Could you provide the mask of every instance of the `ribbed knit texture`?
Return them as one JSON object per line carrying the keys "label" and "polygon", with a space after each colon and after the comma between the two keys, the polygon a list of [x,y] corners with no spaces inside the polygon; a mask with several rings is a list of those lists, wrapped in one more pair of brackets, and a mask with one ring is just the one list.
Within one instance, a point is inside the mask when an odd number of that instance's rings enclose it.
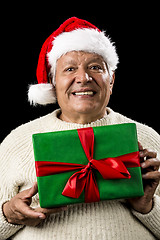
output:
{"label": "ribbed knit texture", "polygon": [[[103,118],[89,124],[82,124],[68,123],[60,120],[57,117],[61,110],[57,110],[52,113],[23,125],[12,131],[2,143],[0,147],[0,234],[0,240],[6,239],[10,237],[15,240],[22,240],[26,239],[30,240],[63,240],[98,240],[141,240],[160,239],[160,191],[158,189],[154,198],[154,207],[150,213],[143,215],[127,207],[124,200],[119,200],[105,201],[96,203],[71,205],[69,206],[67,211],[51,215],[42,223],[37,227],[32,227],[9,224],[3,215],[2,210],[2,204],[9,200],[19,192],[29,188],[36,181],[36,177],[32,141],[32,134],[35,133],[57,131],[81,128],[133,122],[132,120],[121,115],[108,108],[107,107],[108,114]],[[138,134],[138,139],[144,147],[152,149],[160,154],[160,136],[151,128],[136,122]],[[38,194],[33,198],[32,207],[39,207]]]}

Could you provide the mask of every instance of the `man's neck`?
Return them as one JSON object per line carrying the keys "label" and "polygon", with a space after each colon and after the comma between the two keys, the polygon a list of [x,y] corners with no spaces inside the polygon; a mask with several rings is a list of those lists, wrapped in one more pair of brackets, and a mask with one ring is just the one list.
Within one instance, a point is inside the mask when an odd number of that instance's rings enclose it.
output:
{"label": "man's neck", "polygon": [[106,110],[105,112],[98,114],[95,115],[95,116],[88,114],[79,114],[73,115],[65,114],[62,112],[59,117],[62,120],[66,122],[68,122],[80,124],[87,124],[95,121],[104,117],[107,113]]}

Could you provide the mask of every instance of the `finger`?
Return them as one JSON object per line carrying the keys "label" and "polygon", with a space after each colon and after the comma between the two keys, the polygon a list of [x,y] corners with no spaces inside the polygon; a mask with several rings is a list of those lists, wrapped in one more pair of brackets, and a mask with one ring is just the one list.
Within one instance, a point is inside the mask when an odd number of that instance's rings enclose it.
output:
{"label": "finger", "polygon": [[[140,162],[143,162],[144,161],[143,154],[140,152],[143,152],[143,147],[139,141],[138,144],[139,150]],[[141,156],[142,154],[142,158]]]}
{"label": "finger", "polygon": [[34,196],[34,195],[38,193],[38,186],[36,181],[31,188],[26,190],[26,196],[25,194],[24,198],[30,198]]}
{"label": "finger", "polygon": [[27,218],[33,219],[42,218],[40,219],[45,219],[45,215],[43,213],[39,212],[37,212],[26,204],[27,203],[22,202],[18,204],[20,205],[19,206],[17,210],[18,212]]}
{"label": "finger", "polygon": [[158,171],[151,171],[153,172],[148,172],[142,175],[142,178],[146,180],[154,180],[158,183],[160,180],[160,172]]}
{"label": "finger", "polygon": [[28,218],[28,217],[23,215],[19,213],[15,219],[14,217],[14,224],[20,224],[30,226],[36,226],[42,222],[45,218],[43,219],[39,217],[37,218]]}
{"label": "finger", "polygon": [[40,213],[44,213],[42,214],[49,215],[55,213],[62,212],[60,211],[65,211],[69,208],[67,206],[63,206],[63,207],[50,208],[46,209],[48,208],[43,208],[39,207],[34,210],[38,212]]}
{"label": "finger", "polygon": [[138,142],[138,146],[140,151],[144,150],[143,149],[143,147],[139,141]]}
{"label": "finger", "polygon": [[157,157],[157,153],[149,149],[145,149],[142,151],[140,151],[140,157],[142,157],[145,158],[143,157],[156,158]]}
{"label": "finger", "polygon": [[154,169],[158,170],[160,166],[160,160],[156,158],[151,158],[145,161],[146,162],[141,163],[141,167],[144,168],[154,167]]}

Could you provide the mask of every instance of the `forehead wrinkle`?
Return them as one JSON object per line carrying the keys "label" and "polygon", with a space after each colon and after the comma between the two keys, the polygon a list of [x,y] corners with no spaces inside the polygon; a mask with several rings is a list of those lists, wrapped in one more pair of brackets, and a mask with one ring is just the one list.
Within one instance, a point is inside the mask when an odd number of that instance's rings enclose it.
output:
{"label": "forehead wrinkle", "polygon": [[[99,55],[95,53],[91,53],[80,51],[77,52],[75,51],[72,52],[67,53],[61,57],[64,59],[61,62],[62,67],[64,67],[68,65],[71,65],[76,66],[82,64],[87,64],[87,65],[95,62],[105,64],[107,66],[106,62],[104,61],[103,57],[102,57]],[[108,70],[108,67],[107,68]]]}
{"label": "forehead wrinkle", "polygon": [[72,65],[76,65],[77,64],[77,60],[76,62],[75,60],[70,58],[71,59],[67,59],[63,60],[62,64],[65,66],[66,65],[70,65],[71,64]]}

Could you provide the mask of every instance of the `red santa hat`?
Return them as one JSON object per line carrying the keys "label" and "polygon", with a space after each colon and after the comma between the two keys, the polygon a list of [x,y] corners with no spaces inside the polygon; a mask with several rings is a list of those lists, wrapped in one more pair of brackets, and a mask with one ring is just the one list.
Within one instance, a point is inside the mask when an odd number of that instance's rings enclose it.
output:
{"label": "red santa hat", "polygon": [[[105,34],[104,32],[99,30],[96,26],[84,20],[73,17],[67,20],[55,31],[47,38],[42,47],[39,57],[37,69],[37,76],[38,84],[33,85],[29,85],[28,98],[31,104],[39,104],[44,105],[56,102],[55,89],[54,91],[55,80],[56,62],[60,57],[68,52],[73,51],[83,51],[91,53],[95,53],[102,56],[108,67],[111,76],[113,71],[117,68],[118,60],[118,56],[115,47],[109,38]],[[52,76],[52,83],[49,83],[49,76]]]}

